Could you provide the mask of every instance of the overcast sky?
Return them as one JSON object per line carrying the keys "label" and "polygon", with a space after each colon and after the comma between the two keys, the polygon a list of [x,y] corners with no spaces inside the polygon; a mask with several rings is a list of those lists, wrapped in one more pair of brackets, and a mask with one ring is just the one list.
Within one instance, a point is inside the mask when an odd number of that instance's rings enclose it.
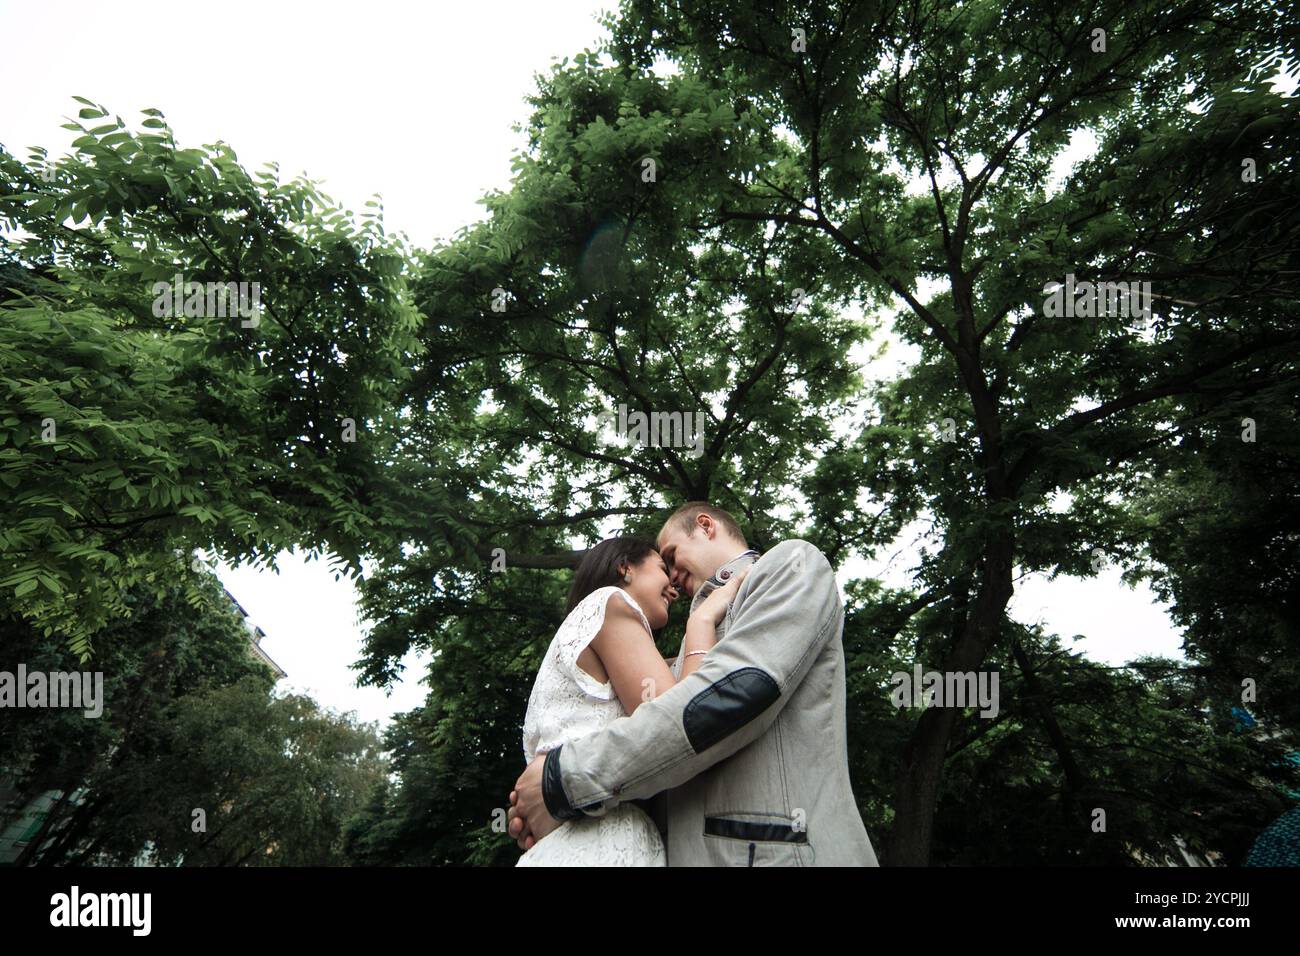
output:
{"label": "overcast sky", "polygon": [[[248,170],[276,160],[283,178],[302,172],[323,182],[322,190],[357,212],[376,191],[384,201],[386,226],[427,247],[481,217],[480,196],[509,186],[511,156],[525,138],[510,127],[527,119],[534,76],[555,61],[595,46],[602,32],[594,17],[611,3],[484,0],[468,4],[226,2],[221,4],[0,1],[0,21],[6,35],[26,42],[6,44],[5,59],[12,91],[0,106],[0,143],[25,159],[28,146],[40,145],[57,155],[67,151],[73,134],[58,127],[79,108],[70,97],[83,95],[137,125],[143,107],[162,109],[182,147],[226,140]],[[356,620],[355,593],[347,579],[336,582],[326,566],[286,554],[279,574],[222,567],[220,578],[268,635],[262,646],[289,674],[279,687],[309,694],[328,707],[385,724],[392,714],[418,706],[425,696],[423,659],[407,656],[407,680],[392,694],[354,687],[350,665],[359,658],[361,626]],[[1120,664],[1146,652],[1179,656],[1180,638],[1146,589],[1130,590],[1109,570],[1092,580],[1021,581],[1011,608],[1016,620],[1041,623],[1064,636],[1084,634],[1080,647],[1097,660]],[[883,573],[892,584],[906,583],[910,551],[875,562],[849,564],[841,574]]]}

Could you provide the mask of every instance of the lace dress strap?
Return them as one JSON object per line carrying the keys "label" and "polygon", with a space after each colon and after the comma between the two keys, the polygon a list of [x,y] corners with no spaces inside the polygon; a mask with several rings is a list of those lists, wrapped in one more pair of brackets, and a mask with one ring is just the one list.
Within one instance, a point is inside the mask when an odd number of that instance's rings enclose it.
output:
{"label": "lace dress strap", "polygon": [[577,658],[603,627],[606,611],[612,593],[616,593],[634,609],[648,632],[653,633],[645,614],[635,600],[623,589],[617,586],[606,586],[596,590],[582,600],[561,626],[557,636],[557,662],[561,670],[574,681],[583,692],[599,700],[613,700],[616,694],[611,681],[599,682],[578,665]]}

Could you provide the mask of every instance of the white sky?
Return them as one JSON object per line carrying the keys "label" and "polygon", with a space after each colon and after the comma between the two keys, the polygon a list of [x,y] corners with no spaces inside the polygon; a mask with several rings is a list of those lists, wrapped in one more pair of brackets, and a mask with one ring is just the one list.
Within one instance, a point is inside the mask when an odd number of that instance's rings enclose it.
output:
{"label": "white sky", "polygon": [[[322,181],[322,190],[355,212],[377,191],[384,201],[386,226],[426,248],[482,217],[478,199],[492,188],[508,189],[511,156],[525,141],[510,125],[527,120],[534,73],[597,43],[601,30],[594,18],[607,4],[578,0],[550,3],[489,0],[463,5],[383,2],[290,4],[233,0],[222,4],[21,2],[0,0],[3,35],[26,39],[5,47],[6,72],[22,92],[0,104],[0,143],[22,158],[36,144],[56,155],[68,151],[73,134],[58,127],[79,108],[72,95],[89,97],[136,127],[143,107],[162,109],[182,147],[226,140],[250,171],[275,160],[284,179],[301,172]],[[360,632],[351,582],[334,579],[326,564],[284,555],[280,574],[222,567],[219,576],[267,635],[262,647],[289,673],[280,688],[309,694],[328,707],[380,723],[423,702],[424,660],[408,654],[407,679],[392,693],[355,687],[349,665],[360,656]],[[1179,638],[1147,590],[1130,591],[1111,569],[1095,580],[1022,581],[1012,605],[1012,615],[1066,635],[1086,634],[1082,647],[1095,659],[1119,664],[1145,652],[1178,656]],[[910,561],[905,554],[889,565],[889,583],[903,583]],[[880,573],[886,561],[843,569]]]}

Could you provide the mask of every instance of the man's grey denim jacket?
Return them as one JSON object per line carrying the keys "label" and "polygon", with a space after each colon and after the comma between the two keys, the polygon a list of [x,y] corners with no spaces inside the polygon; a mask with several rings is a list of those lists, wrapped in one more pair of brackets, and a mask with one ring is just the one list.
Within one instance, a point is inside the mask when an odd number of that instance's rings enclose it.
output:
{"label": "man's grey denim jacket", "polygon": [[697,670],[658,697],[640,704],[633,714],[548,752],[543,772],[543,796],[549,812],[559,820],[601,815],[623,801],[640,801],[666,790],[668,866],[806,866],[879,865],[849,783],[845,722],[845,667],[842,640],[844,612],[831,565],[819,550],[806,541],[788,539],[755,560],[747,554],[719,570],[734,571],[754,562],[728,613],[720,638]]}

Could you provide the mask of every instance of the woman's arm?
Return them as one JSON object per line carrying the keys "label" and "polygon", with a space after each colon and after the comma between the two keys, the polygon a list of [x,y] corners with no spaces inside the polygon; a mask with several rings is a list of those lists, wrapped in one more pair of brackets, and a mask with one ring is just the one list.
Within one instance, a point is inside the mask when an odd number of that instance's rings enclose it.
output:
{"label": "woman's arm", "polygon": [[[627,714],[632,714],[641,703],[658,697],[680,681],[673,677],[669,662],[659,654],[652,636],[630,605],[620,595],[610,594],[603,626],[590,645],[599,658]],[[716,642],[716,625],[724,617],[745,573],[735,575],[726,586],[715,590],[689,617],[682,652],[684,656],[681,679],[685,678],[700,666],[706,655],[690,653],[694,651],[709,651]]]}
{"label": "woman's arm", "polygon": [[681,680],[685,678],[699,667],[706,655],[693,652],[710,650],[716,642],[716,622],[704,615],[694,614],[689,617],[682,652],[684,656],[681,672]]}
{"label": "woman's arm", "polygon": [[652,636],[634,609],[618,594],[610,594],[603,625],[590,644],[608,675],[613,688],[627,713],[631,714],[643,701],[652,699],[676,684],[669,664],[659,653]]}

